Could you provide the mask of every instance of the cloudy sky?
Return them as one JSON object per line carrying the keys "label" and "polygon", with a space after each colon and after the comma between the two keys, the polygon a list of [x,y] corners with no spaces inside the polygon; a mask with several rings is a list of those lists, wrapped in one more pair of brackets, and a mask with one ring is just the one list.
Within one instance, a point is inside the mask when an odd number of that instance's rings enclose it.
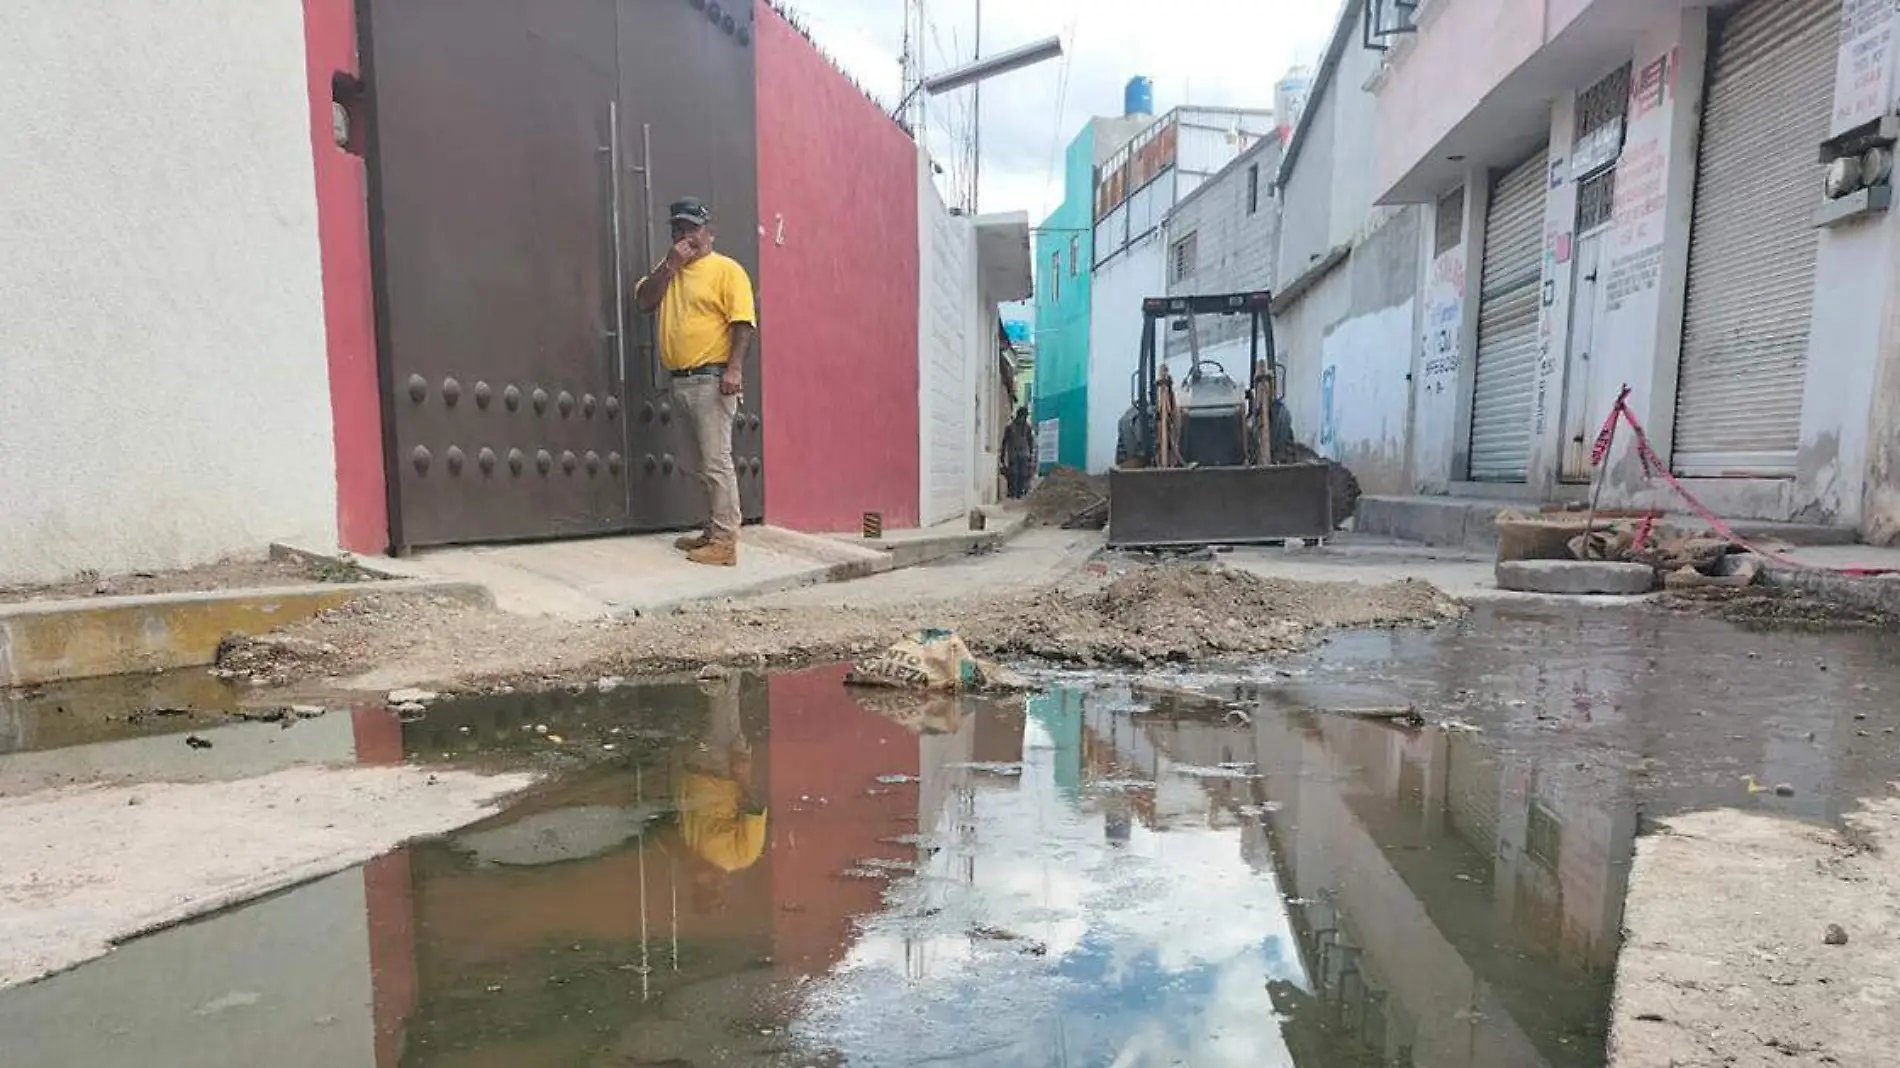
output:
{"label": "cloudy sky", "polygon": [[[984,85],[982,116],[981,211],[1026,210],[1039,222],[1058,201],[1060,151],[1089,116],[1120,114],[1124,83],[1138,73],[1153,78],[1157,113],[1182,104],[1271,107],[1273,84],[1295,63],[1316,66],[1338,10],[1338,0],[990,0],[983,4],[983,54],[987,55],[1054,34],[1063,37],[1066,58],[994,79]],[[900,97],[904,0],[790,0],[822,47],[888,107]],[[927,0],[926,11],[934,29],[926,43],[926,72],[942,71],[971,57],[977,0]],[[968,88],[930,102],[931,148],[951,169],[945,181],[957,181],[952,149],[970,127]]]}

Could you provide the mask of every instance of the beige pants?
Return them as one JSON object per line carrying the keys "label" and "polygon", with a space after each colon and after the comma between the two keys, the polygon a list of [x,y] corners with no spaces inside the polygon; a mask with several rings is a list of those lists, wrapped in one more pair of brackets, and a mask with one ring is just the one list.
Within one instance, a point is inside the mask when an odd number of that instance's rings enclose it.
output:
{"label": "beige pants", "polygon": [[707,532],[715,538],[729,540],[737,537],[741,523],[741,509],[732,449],[732,434],[740,400],[739,396],[722,394],[719,376],[695,376],[673,380],[673,388],[688,421],[690,446],[687,468],[699,477],[706,493],[708,514]]}

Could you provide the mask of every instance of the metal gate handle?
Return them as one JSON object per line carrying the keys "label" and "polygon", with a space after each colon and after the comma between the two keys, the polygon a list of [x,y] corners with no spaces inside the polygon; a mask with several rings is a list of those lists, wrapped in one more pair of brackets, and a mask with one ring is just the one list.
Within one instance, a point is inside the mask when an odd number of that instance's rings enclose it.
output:
{"label": "metal gate handle", "polygon": [[[642,263],[654,264],[653,211],[653,166],[650,123],[643,123],[641,133],[641,158],[639,163],[631,168],[632,172],[640,175],[642,182],[643,230]],[[649,342],[645,347],[651,353],[646,361],[650,388],[657,393],[670,389],[670,378],[665,375],[658,355],[657,346]]]}
{"label": "metal gate handle", "polygon": [[609,100],[610,137],[609,142],[611,220],[613,267],[613,324],[612,331],[617,375],[623,393],[627,379],[626,318],[627,288],[625,282],[623,209],[621,188],[620,141],[617,100]]}

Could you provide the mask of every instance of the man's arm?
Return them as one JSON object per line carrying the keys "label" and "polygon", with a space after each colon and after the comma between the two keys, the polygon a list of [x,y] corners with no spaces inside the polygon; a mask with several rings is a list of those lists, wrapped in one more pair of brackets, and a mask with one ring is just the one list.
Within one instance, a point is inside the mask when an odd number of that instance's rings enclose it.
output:
{"label": "man's arm", "polygon": [[742,269],[735,264],[727,281],[726,300],[730,334],[730,355],[727,368],[722,379],[721,392],[726,395],[735,395],[743,392],[743,368],[753,346],[756,334],[756,309],[750,281]]}
{"label": "man's arm", "polygon": [[648,274],[639,280],[635,288],[635,296],[637,304],[642,311],[650,314],[659,307],[676,273],[669,260],[658,265]]}

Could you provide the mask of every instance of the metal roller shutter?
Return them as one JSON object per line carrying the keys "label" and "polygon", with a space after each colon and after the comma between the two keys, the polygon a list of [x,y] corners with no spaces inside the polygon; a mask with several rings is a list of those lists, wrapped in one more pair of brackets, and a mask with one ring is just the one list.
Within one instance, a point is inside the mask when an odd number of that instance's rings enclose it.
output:
{"label": "metal roller shutter", "polygon": [[1480,294],[1479,324],[1470,449],[1470,476],[1473,480],[1522,482],[1527,479],[1537,362],[1541,282],[1541,238],[1545,205],[1545,150],[1540,149],[1528,161],[1495,180],[1486,221]]}
{"label": "metal roller shutter", "polygon": [[1811,214],[1819,202],[1823,169],[1816,161],[1816,145],[1827,137],[1836,69],[1841,0],[1758,0],[1741,9],[1720,29],[1714,47],[1702,125],[1672,462],[1681,475],[1793,476],[1798,443],[1818,244]]}

